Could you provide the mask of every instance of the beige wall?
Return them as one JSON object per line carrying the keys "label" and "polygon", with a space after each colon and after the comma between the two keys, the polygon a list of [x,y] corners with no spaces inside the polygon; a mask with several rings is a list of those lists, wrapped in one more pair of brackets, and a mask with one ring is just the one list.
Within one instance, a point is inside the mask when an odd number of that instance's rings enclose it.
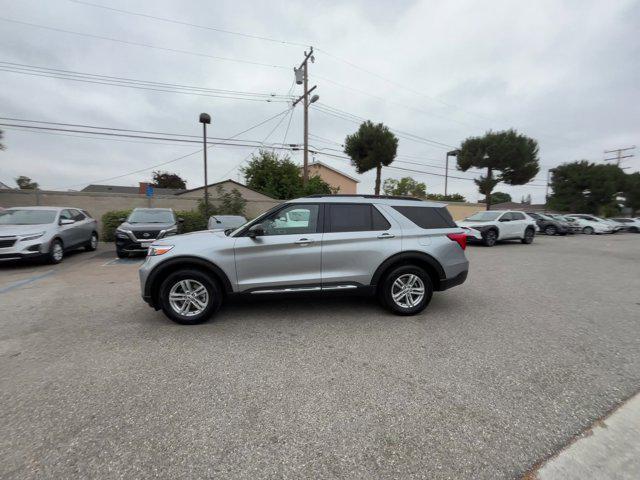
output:
{"label": "beige wall", "polygon": [[[176,210],[194,210],[200,197],[197,191],[179,196],[172,195],[168,196],[157,196],[149,199],[143,195],[85,192],[30,191],[24,190],[15,190],[7,191],[1,190],[0,195],[0,206],[6,208],[24,206],[65,206],[74,207],[86,210],[100,222],[102,215],[108,211],[117,210],[125,210],[137,207],[149,207],[172,208]],[[267,201],[247,199],[246,212],[248,217],[252,218],[281,202],[274,200]],[[212,194],[212,203],[216,205],[215,190]]]}
{"label": "beige wall", "polygon": [[344,194],[357,194],[357,182],[342,175],[319,164],[311,164],[309,167],[309,176],[318,176],[331,186],[339,189],[337,193]]}
{"label": "beige wall", "polygon": [[447,207],[454,220],[458,221],[463,219],[467,217],[480,210],[485,210],[485,204],[477,204],[457,202],[448,202]]}

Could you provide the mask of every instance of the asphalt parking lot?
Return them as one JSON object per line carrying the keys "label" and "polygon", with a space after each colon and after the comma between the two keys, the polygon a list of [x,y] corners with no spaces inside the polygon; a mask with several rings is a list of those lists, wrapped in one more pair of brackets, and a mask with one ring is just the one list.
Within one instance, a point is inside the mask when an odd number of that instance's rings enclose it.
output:
{"label": "asphalt parking lot", "polygon": [[467,284],[435,295],[430,307],[419,316],[404,318],[386,313],[370,298],[337,298],[239,302],[224,307],[215,321],[191,328],[174,324],[140,300],[136,260],[118,261],[108,245],[95,252],[74,254],[58,265],[0,265],[1,334],[0,339],[0,478],[58,478],[428,478],[519,478],[535,463],[555,453],[589,424],[640,390],[640,235],[622,234],[604,236],[538,237],[530,247],[516,243],[466,249],[472,266]]}

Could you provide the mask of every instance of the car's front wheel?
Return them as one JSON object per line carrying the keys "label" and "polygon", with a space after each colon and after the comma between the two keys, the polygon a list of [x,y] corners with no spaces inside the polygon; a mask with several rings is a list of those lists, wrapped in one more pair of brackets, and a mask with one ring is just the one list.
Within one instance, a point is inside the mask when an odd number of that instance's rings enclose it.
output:
{"label": "car's front wheel", "polygon": [[594,229],[591,227],[588,226],[583,228],[583,234],[591,235],[594,234]]}
{"label": "car's front wheel", "polygon": [[498,239],[498,232],[494,229],[488,229],[483,235],[483,244],[486,246],[491,247],[495,245]]}
{"label": "car's front wheel", "polygon": [[552,236],[557,234],[557,229],[555,226],[551,225],[550,225],[546,227],[544,231],[545,234],[548,235]]}
{"label": "car's front wheel", "polygon": [[389,273],[385,278],[382,284],[380,293],[385,307],[394,313],[400,315],[414,315],[424,310],[431,300],[433,292],[433,284],[428,274],[422,269],[418,267],[410,265],[406,265],[398,267]]}
{"label": "car's front wheel", "polygon": [[524,236],[521,240],[521,243],[526,244],[530,244],[533,242],[535,235],[535,230],[532,228],[527,228],[525,231]]}
{"label": "car's front wheel", "polygon": [[169,275],[160,287],[159,299],[163,312],[172,320],[181,324],[192,325],[205,322],[218,310],[222,303],[222,294],[217,282],[208,275],[198,270],[185,269],[177,271]]}
{"label": "car's front wheel", "polygon": [[94,251],[97,249],[98,245],[98,236],[96,232],[92,232],[90,239],[85,246],[85,250],[90,251]]}
{"label": "car's front wheel", "polygon": [[64,254],[64,250],[63,245],[61,241],[56,239],[51,243],[49,251],[48,258],[49,262],[53,264],[58,264],[63,260]]}

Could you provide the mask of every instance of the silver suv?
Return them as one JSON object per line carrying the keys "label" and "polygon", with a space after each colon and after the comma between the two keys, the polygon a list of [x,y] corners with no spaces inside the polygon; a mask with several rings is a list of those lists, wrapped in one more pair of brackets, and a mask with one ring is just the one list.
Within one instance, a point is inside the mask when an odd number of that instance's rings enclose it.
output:
{"label": "silver suv", "polygon": [[67,207],[15,207],[0,212],[0,260],[12,260],[30,258],[43,258],[52,263],[59,263],[63,260],[64,252],[78,248],[84,248],[90,251],[96,250],[98,243],[97,222],[85,211],[80,209]]}
{"label": "silver suv", "polygon": [[162,309],[169,318],[184,325],[200,323],[213,316],[227,296],[239,294],[258,296],[299,293],[349,291],[374,293],[384,306],[396,314],[411,315],[422,311],[430,302],[433,291],[441,291],[463,283],[467,277],[468,262],[465,256],[466,234],[453,221],[445,205],[400,197],[388,197],[335,195],[306,197],[283,203],[228,234],[207,231],[178,236],[154,242],[139,272],[143,299],[155,309]]}

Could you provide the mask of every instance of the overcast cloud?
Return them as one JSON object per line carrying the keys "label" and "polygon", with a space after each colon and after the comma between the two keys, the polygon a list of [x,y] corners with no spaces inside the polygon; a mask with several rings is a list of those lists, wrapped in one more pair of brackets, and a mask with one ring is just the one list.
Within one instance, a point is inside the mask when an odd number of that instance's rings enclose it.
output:
{"label": "overcast cloud", "polygon": [[[511,127],[539,140],[542,169],[532,187],[497,187],[511,193],[516,200],[529,192],[537,202],[543,201],[546,168],[581,158],[602,162],[603,150],[640,144],[640,2],[627,0],[611,1],[416,1],[288,2],[92,0],[99,4],[171,19],[311,45],[319,49],[310,71],[312,84],[317,84],[320,103],[449,145],[457,145],[468,136]],[[138,79],[253,92],[286,94],[293,82],[292,67],[300,63],[304,48],[136,17],[63,0],[3,2],[1,17],[45,26],[193,52],[287,67],[279,68],[238,63],[123,44],[0,21],[0,60],[4,61]],[[199,135],[198,113],[212,114],[211,136],[227,138],[287,108],[286,104],[223,99],[139,90],[1,72],[0,116]],[[82,188],[85,184],[164,162],[199,149],[197,145],[179,146],[79,138],[6,129],[4,141],[7,149],[0,154],[0,181],[13,185],[13,177],[25,174],[47,188]],[[443,174],[446,148],[400,138],[399,160],[426,164],[430,167],[398,162],[395,166]],[[238,166],[252,150],[227,147],[210,149],[210,182],[239,176]],[[358,124],[311,110],[311,133],[340,143]],[[189,188],[202,185],[202,155],[194,155],[164,167],[187,178]],[[382,178],[410,175],[427,184],[428,192],[443,193],[443,177],[385,169]],[[472,181],[451,179],[449,189],[475,201],[479,196]],[[296,107],[286,143],[302,143],[302,110]],[[277,119],[240,137],[262,141],[277,123]],[[149,171],[105,183],[129,185],[151,178]],[[316,157],[349,174],[355,173],[347,160]],[[364,174],[358,191],[369,194],[373,189],[374,174]],[[285,120],[268,140],[282,143],[287,124]],[[628,172],[640,170],[639,150],[627,164]],[[314,138],[311,142],[316,147],[341,148]],[[471,173],[450,172],[456,176],[472,177]],[[293,158],[301,163],[301,153],[293,153]],[[362,67],[357,69],[337,57]]]}

